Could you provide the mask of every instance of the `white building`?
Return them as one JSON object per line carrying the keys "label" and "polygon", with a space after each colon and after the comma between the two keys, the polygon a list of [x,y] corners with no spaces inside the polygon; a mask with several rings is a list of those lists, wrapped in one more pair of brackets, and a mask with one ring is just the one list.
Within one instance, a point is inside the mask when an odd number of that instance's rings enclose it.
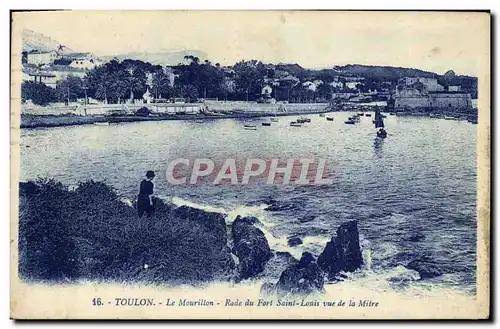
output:
{"label": "white building", "polygon": [[359,84],[360,86],[361,82],[347,82],[346,81],[345,86],[347,89],[353,89],[351,90],[357,89],[357,88]]}
{"label": "white building", "polygon": [[35,50],[27,53],[27,57],[26,59],[28,64],[39,65],[50,64],[54,62],[54,60],[58,58],[58,55],[56,51],[54,51],[44,52]]}
{"label": "white building", "polygon": [[403,78],[398,81],[398,85],[409,86],[410,86],[418,82],[422,83],[428,92],[444,91],[444,87],[438,83],[437,79],[436,78],[414,77],[406,77],[404,78]]}
{"label": "white building", "polygon": [[69,65],[70,67],[79,69],[90,70],[98,66],[98,62],[95,59],[91,58],[75,58]]}
{"label": "white building", "polygon": [[270,85],[266,85],[262,88],[261,93],[263,95],[269,96],[271,95],[273,90],[271,86]]}
{"label": "white building", "polygon": [[461,86],[459,85],[455,86],[448,86],[448,91],[453,92],[460,92],[461,90]]}

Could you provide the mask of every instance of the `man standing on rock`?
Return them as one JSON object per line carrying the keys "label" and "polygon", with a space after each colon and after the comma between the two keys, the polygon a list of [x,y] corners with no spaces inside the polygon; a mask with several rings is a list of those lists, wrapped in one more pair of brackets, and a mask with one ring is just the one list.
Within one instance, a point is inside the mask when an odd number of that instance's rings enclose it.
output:
{"label": "man standing on rock", "polygon": [[143,180],[140,185],[140,189],[137,202],[138,215],[140,219],[146,213],[147,218],[151,218],[154,210],[153,201],[153,195],[154,185],[152,181],[156,174],[152,171],[147,171],[146,175],[146,179]]}

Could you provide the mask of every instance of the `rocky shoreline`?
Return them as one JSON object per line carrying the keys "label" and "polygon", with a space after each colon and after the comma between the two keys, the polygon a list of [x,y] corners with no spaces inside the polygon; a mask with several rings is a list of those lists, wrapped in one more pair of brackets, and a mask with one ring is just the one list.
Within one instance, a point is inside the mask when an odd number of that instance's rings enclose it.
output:
{"label": "rocky shoreline", "polygon": [[[252,217],[238,217],[231,223],[227,223],[224,214],[183,206],[178,207],[156,199],[156,211],[152,219],[138,219],[134,207],[122,202],[114,190],[103,183],[90,181],[80,184],[72,190],[56,181],[41,181],[20,183],[19,251],[19,276],[28,281],[61,281],[70,282],[82,279],[93,280],[196,285],[217,281],[238,282],[251,279],[265,279],[266,268],[273,261],[280,273],[278,281],[264,283],[261,290],[262,295],[276,294],[280,295],[295,294],[305,295],[324,291],[324,283],[342,280],[344,273],[358,271],[363,265],[357,221],[349,221],[341,224],[318,256],[304,251],[299,261],[287,253],[272,250],[263,232],[259,228],[259,219]],[[421,278],[431,278],[442,274],[437,265],[427,258],[410,261],[407,267],[420,273]]]}
{"label": "rocky shoreline", "polygon": [[188,120],[205,120],[228,119],[248,119],[264,117],[280,117],[298,115],[316,114],[328,112],[328,108],[324,110],[298,111],[292,111],[284,113],[256,112],[252,112],[233,114],[207,115],[205,114],[184,114],[153,116],[139,116],[135,115],[117,116],[96,116],[58,115],[43,115],[21,114],[21,121],[20,128],[27,129],[82,125],[86,125],[98,123],[111,123],[109,124],[119,123],[153,121]]}

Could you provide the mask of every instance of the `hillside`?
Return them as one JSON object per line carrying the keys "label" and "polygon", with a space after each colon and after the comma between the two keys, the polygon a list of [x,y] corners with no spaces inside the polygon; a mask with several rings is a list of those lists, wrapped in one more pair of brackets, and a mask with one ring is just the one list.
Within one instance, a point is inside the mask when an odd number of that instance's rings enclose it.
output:
{"label": "hillside", "polygon": [[113,56],[101,56],[101,59],[105,61],[109,61],[115,58],[120,60],[129,59],[139,60],[150,63],[154,65],[161,65],[174,66],[178,64],[183,62],[184,56],[188,55],[192,55],[198,57],[202,61],[208,58],[206,53],[199,50],[182,50],[184,51],[164,52],[156,52],[152,53],[146,52],[135,52],[115,55]]}
{"label": "hillside", "polygon": [[[40,33],[35,32],[30,30],[24,29],[22,34],[23,42],[23,51],[30,51],[34,50],[47,51],[56,50],[61,43],[55,40]],[[71,48],[64,48],[65,53],[70,53],[74,52]]]}
{"label": "hillside", "polygon": [[419,69],[385,66],[376,66],[353,64],[342,66],[336,66],[331,70],[344,75],[349,76],[353,76],[369,78],[378,78],[382,80],[396,80],[403,77],[422,77],[437,78],[439,75],[433,72],[424,71]]}

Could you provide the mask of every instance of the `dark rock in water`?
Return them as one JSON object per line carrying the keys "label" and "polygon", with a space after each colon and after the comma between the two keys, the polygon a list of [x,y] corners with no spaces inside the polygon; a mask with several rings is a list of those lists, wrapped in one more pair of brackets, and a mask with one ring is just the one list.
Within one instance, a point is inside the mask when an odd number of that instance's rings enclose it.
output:
{"label": "dark rock in water", "polygon": [[351,221],[341,225],[338,229],[335,236],[327,244],[325,248],[318,258],[317,262],[320,268],[324,270],[328,275],[329,279],[333,279],[340,271],[352,272],[361,267],[363,263],[359,242],[359,235],[356,221]]}
{"label": "dark rock in water", "polygon": [[421,279],[426,279],[435,277],[439,276],[443,274],[438,265],[432,260],[424,257],[417,260],[410,261],[406,267],[413,270],[417,271],[420,275]]}
{"label": "dark rock in water", "polygon": [[267,296],[274,294],[276,290],[276,288],[275,284],[269,282],[265,282],[261,287],[260,291],[260,295],[264,297]]}
{"label": "dark rock in water", "polygon": [[324,281],[322,272],[315,260],[314,256],[308,252],[304,252],[300,260],[297,264],[292,265],[283,271],[277,284],[276,283],[276,288],[279,293],[286,294],[290,293],[295,294],[308,294],[319,291],[324,292]]}
{"label": "dark rock in water", "polygon": [[261,274],[261,276],[266,278],[271,277],[277,277],[288,267],[298,262],[298,260],[293,257],[289,252],[285,252],[275,251],[273,256],[267,263],[264,270]]}
{"label": "dark rock in water", "polygon": [[173,214],[178,217],[183,218],[188,218],[201,224],[215,234],[217,239],[217,243],[227,244],[227,234],[226,223],[224,217],[221,213],[213,212],[209,212],[199,209],[186,206],[182,206],[173,210]]}
{"label": "dark rock in water", "polygon": [[301,238],[299,237],[291,237],[289,238],[288,239],[288,246],[293,247],[299,245],[301,245],[303,242]]}
{"label": "dark rock in water", "polygon": [[299,218],[299,221],[302,223],[304,223],[312,221],[317,217],[313,215],[309,215],[311,216],[307,216]]}
{"label": "dark rock in water", "polygon": [[273,255],[271,251],[267,240],[261,230],[254,226],[253,227],[254,220],[248,217],[241,218],[239,215],[232,224],[232,232],[234,244],[233,253],[239,258],[239,270],[240,278],[243,279],[253,277],[259,274],[263,271],[266,264]]}
{"label": "dark rock in water", "polygon": [[277,257],[289,258],[293,258],[293,257],[289,252],[277,251],[275,253]]}

